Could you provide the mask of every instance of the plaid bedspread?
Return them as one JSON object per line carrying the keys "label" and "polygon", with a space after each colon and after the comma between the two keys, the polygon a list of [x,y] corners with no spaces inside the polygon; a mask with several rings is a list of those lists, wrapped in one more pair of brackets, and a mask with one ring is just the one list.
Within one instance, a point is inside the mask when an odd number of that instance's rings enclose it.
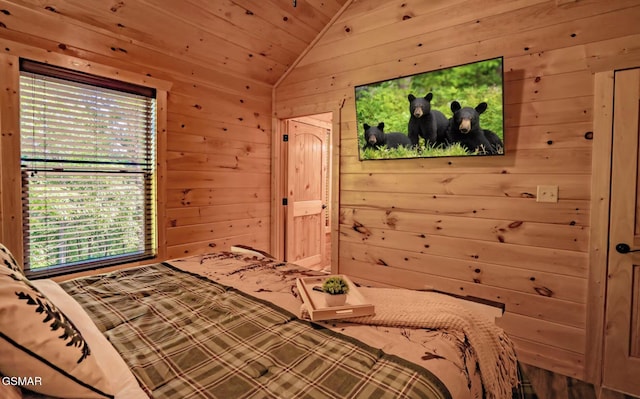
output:
{"label": "plaid bedspread", "polygon": [[219,398],[223,399],[246,398],[264,399],[313,398],[452,398],[443,384],[427,370],[314,324],[299,319],[290,313],[234,289],[177,269],[167,264],[157,264],[149,266],[64,282],[60,285],[80,303],[122,356],[142,385],[154,399]]}

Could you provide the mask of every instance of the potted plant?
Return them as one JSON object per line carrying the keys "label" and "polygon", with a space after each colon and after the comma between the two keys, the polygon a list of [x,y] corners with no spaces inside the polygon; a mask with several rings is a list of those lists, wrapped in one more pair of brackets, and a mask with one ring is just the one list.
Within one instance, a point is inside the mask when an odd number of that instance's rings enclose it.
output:
{"label": "potted plant", "polygon": [[333,276],[328,278],[323,282],[322,287],[323,292],[327,294],[325,297],[326,305],[330,307],[344,305],[346,301],[347,294],[349,290],[349,285],[342,277],[338,276]]}

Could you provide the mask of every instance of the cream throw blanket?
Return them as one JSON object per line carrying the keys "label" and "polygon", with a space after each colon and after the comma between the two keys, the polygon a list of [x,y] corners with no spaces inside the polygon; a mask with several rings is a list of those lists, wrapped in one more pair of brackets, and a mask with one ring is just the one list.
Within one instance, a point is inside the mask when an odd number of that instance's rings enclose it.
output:
{"label": "cream throw blanket", "polygon": [[[381,326],[457,330],[463,332],[477,355],[482,381],[489,399],[510,399],[512,395],[512,388],[518,384],[516,355],[511,341],[502,329],[489,320],[478,316],[461,304],[459,299],[439,293],[390,288],[376,288],[358,287],[359,292],[375,307],[375,315],[350,318],[340,320],[356,323]],[[301,310],[302,318],[310,318],[304,303]]]}

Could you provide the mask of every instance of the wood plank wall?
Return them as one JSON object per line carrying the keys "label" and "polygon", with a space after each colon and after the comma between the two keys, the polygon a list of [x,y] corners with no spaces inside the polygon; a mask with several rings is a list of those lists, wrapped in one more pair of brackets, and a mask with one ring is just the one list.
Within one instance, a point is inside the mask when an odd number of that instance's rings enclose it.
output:
{"label": "wood plank wall", "polygon": [[[271,95],[273,86],[250,76],[243,76],[244,66],[211,59],[206,62],[192,62],[184,59],[176,48],[194,40],[197,21],[172,20],[170,10],[148,7],[135,7],[136,2],[127,2],[126,13],[140,13],[129,17],[147,27],[155,20],[159,25],[150,27],[163,32],[165,41],[142,41],[150,38],[135,26],[127,25],[127,33],[133,35],[133,40],[107,30],[107,26],[115,26],[119,21],[116,15],[109,21],[97,18],[94,25],[63,17],[64,13],[93,20],[97,2],[73,1],[57,1],[47,10],[36,11],[18,3],[1,0],[0,5],[0,50],[6,54],[65,64],[70,59],[82,66],[100,64],[118,73],[132,73],[161,79],[173,83],[167,99],[167,152],[159,155],[166,161],[166,205],[162,222],[166,228],[166,254],[170,258],[227,248],[235,243],[268,249],[270,242]],[[11,231],[3,230],[6,236],[21,235],[19,223],[12,223]],[[195,50],[220,58],[222,53],[199,47]],[[199,33],[209,40],[210,35],[200,29]],[[9,221],[0,214],[4,228]],[[165,31],[170,21],[173,31]],[[3,190],[11,186],[4,184]]]}
{"label": "wood plank wall", "polygon": [[[640,65],[640,2],[636,0],[591,0],[569,1],[543,0],[458,0],[438,1],[371,0],[354,2],[276,88],[275,114],[280,118],[323,112],[342,102],[340,160],[340,272],[376,282],[414,288],[432,287],[449,292],[478,296],[505,303],[507,311],[500,323],[515,341],[521,361],[582,380],[598,374],[596,364],[585,365],[586,359],[599,356],[590,352],[587,300],[588,296],[592,142],[593,134],[594,72]],[[489,58],[504,55],[505,77],[505,156],[359,162],[356,138],[354,86]],[[558,185],[558,203],[536,203],[537,185]]]}

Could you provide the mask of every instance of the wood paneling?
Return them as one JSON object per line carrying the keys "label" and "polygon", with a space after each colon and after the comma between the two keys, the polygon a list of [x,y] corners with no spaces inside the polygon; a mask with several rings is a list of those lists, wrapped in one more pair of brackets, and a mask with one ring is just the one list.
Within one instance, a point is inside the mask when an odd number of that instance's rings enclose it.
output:
{"label": "wood paneling", "polygon": [[[253,0],[210,2],[192,0],[177,2],[169,0],[135,0],[115,2],[72,0],[15,0],[10,2],[24,6],[11,14],[26,13],[33,9],[45,19],[47,14],[56,16],[54,21],[65,24],[66,31],[80,33],[88,25],[93,26],[112,37],[112,45],[103,49],[124,57],[134,52],[157,51],[175,60],[183,58],[198,64],[211,66],[216,69],[232,71],[233,75],[244,77],[245,82],[253,80],[273,84],[330,20],[343,4],[343,0],[305,2],[294,8],[290,1],[284,0],[252,1]],[[44,32],[55,27],[48,25],[38,25],[38,19],[33,19],[30,25],[20,24],[21,28],[26,27],[29,33]],[[80,34],[62,43],[70,44],[76,41],[90,42],[93,38]],[[95,48],[80,47],[91,51]]]}
{"label": "wood paneling", "polygon": [[534,221],[548,223],[579,225],[584,226],[589,224],[588,200],[567,200],[561,204],[549,203],[542,207],[534,198],[523,198],[519,201],[509,198],[482,196],[465,196],[445,194],[413,193],[404,193],[398,194],[389,189],[382,191],[357,190],[357,185],[349,190],[341,192],[344,206],[386,208],[400,211],[415,210],[421,210],[438,215],[453,215],[477,218],[507,218],[516,221]]}
{"label": "wood paneling", "polygon": [[460,248],[460,239],[441,235],[406,232],[390,229],[369,228],[356,224],[342,229],[341,235],[344,242],[362,242],[371,246],[409,251],[471,261],[479,261],[489,263],[516,267],[531,271],[539,271],[578,277],[586,277],[587,273],[586,255],[582,252],[543,248],[537,248],[535,257],[531,257],[531,248],[527,246],[501,243],[483,240],[465,239],[464,246]]}
{"label": "wood paneling", "polygon": [[[282,118],[311,112],[342,102],[340,125],[340,271],[380,284],[465,293],[506,303],[503,327],[513,336],[521,361],[564,374],[598,383],[599,367],[597,333],[602,327],[602,316],[591,311],[588,318],[596,324],[587,325],[587,297],[591,306],[602,307],[601,296],[590,294],[590,283],[603,267],[589,244],[592,231],[603,228],[600,207],[592,205],[593,118],[602,109],[594,109],[595,83],[593,72],[639,65],[640,4],[635,0],[559,2],[550,0],[415,2],[373,0],[351,4],[276,88],[275,114]],[[504,56],[505,80],[505,157],[448,158],[389,161],[358,161],[354,86],[494,57]],[[558,203],[536,203],[536,187],[549,184],[559,186]]]}
{"label": "wood paneling", "polygon": [[345,255],[353,260],[372,263],[392,268],[415,271],[429,275],[434,275],[487,286],[505,288],[545,297],[552,297],[563,300],[579,303],[584,301],[585,292],[584,279],[570,276],[559,275],[551,272],[542,272],[504,266],[466,259],[456,259],[419,253],[409,253],[404,250],[371,247],[361,243],[350,243],[344,243],[343,251]]}
{"label": "wood paneling", "polygon": [[[366,172],[368,167],[374,167],[378,162],[366,164],[364,173],[351,173],[342,177],[343,190],[357,190],[367,192],[388,192],[396,194],[407,193],[434,196],[444,195],[455,196],[483,196],[487,199],[498,197],[505,199],[535,199],[536,191],[536,185],[540,183],[541,173],[532,172],[513,174],[497,166],[490,166],[500,161],[493,161],[482,163],[471,160],[463,165],[470,167],[463,168],[462,164],[466,159],[456,159],[442,160],[432,159],[423,163],[418,160],[412,160],[409,167],[401,168],[408,173],[415,173],[421,184],[406,184],[412,181],[398,180],[397,175],[390,171],[389,167],[383,172],[379,172],[374,175]],[[588,175],[564,173],[553,175],[544,175],[545,182],[563,187],[562,198],[569,200],[589,200],[589,194]],[[431,166],[431,171],[426,174],[424,170]],[[549,204],[537,204],[545,207],[550,208]],[[391,163],[396,171],[403,165],[397,167]],[[387,165],[391,164],[387,161],[379,161]],[[473,183],[478,181],[483,181],[481,185]],[[442,164],[447,166],[442,168],[436,167]],[[477,165],[477,170],[472,166]],[[417,201],[414,205],[421,204]],[[476,204],[470,203],[470,207]]]}
{"label": "wood paneling", "polygon": [[588,243],[588,231],[584,226],[529,222],[496,219],[472,218],[462,216],[440,215],[432,215],[425,212],[406,212],[393,210],[375,209],[358,209],[341,207],[341,223],[349,226],[369,228],[382,228],[414,232],[415,234],[434,235],[467,239],[475,239],[498,243],[516,244],[537,247],[579,251],[585,251]]}

